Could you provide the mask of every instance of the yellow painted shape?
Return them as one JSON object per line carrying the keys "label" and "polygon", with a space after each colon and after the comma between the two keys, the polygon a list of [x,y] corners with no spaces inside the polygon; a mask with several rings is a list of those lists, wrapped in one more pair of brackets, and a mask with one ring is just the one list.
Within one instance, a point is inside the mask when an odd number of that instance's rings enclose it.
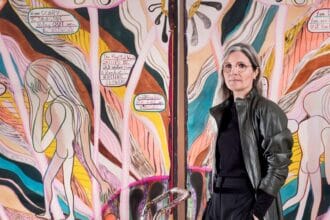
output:
{"label": "yellow painted shape", "polygon": [[302,19],[290,29],[285,33],[285,43],[284,50],[285,54],[287,54],[289,50],[296,41],[296,38],[299,33],[300,33],[302,28],[305,23],[306,18]]}
{"label": "yellow painted shape", "polygon": [[[306,18],[302,19],[295,25],[287,31],[286,30],[285,37],[285,42],[284,49],[284,53],[287,54],[289,50],[296,41],[296,37],[300,32],[303,27]],[[274,53],[274,49],[273,49],[265,65],[264,72],[264,76],[265,76],[269,79],[272,73],[272,71],[274,67],[275,59]]]}
{"label": "yellow painted shape", "polygon": [[80,50],[84,52],[85,55],[89,54],[90,49],[89,46],[89,38],[90,34],[86,31],[80,28],[79,29],[79,30],[73,34],[61,35],[58,37],[61,38],[66,41],[72,43],[70,44],[78,46]]}
{"label": "yellow painted shape", "polygon": [[124,99],[126,90],[126,87],[124,86],[120,86],[122,87],[111,87],[111,91],[115,93],[117,97],[122,98],[120,99]]}
{"label": "yellow painted shape", "polygon": [[[90,33],[87,31],[81,28],[79,28],[78,31],[72,34],[60,35],[58,37],[70,43],[71,44],[75,45],[80,48],[81,51],[83,51],[87,58],[90,51]],[[99,57],[101,57],[102,53],[111,51],[111,50],[102,38],[99,38],[99,43],[98,41],[99,49]]]}
{"label": "yellow painted shape", "polygon": [[316,55],[320,55],[325,53],[329,53],[330,49],[330,44],[326,44],[326,45],[320,48],[316,54]]}
{"label": "yellow painted shape", "polygon": [[264,72],[264,76],[269,79],[270,79],[271,74],[274,66],[275,59],[274,55],[274,51],[273,49],[270,56],[269,56],[267,61],[265,65]]}
{"label": "yellow painted shape", "polygon": [[301,160],[302,154],[298,139],[298,135],[296,131],[292,136],[293,138],[293,143],[292,152],[291,163],[289,166],[289,172],[290,176],[286,179],[285,185],[286,184],[297,178],[300,166],[300,162]]}

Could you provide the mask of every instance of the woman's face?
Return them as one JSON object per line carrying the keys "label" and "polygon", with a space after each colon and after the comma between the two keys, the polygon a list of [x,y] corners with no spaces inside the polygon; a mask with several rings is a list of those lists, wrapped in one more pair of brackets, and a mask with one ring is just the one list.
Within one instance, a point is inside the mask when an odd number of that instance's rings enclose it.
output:
{"label": "woman's face", "polygon": [[254,71],[252,66],[247,56],[243,53],[239,51],[234,51],[228,55],[223,64],[223,74],[227,88],[233,92],[234,98],[244,98],[249,92],[252,88],[253,84],[253,81],[256,77],[258,73],[258,69]]}

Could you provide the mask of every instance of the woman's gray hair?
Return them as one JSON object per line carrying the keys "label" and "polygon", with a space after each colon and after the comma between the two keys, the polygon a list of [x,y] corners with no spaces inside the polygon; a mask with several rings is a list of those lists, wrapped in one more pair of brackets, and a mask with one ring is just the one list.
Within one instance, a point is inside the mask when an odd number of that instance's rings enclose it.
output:
{"label": "woman's gray hair", "polygon": [[[261,63],[258,54],[254,48],[251,45],[243,43],[238,43],[231,45],[225,52],[223,57],[223,61],[226,60],[229,55],[234,52],[239,51],[243,53],[249,60],[252,66],[253,70],[258,72],[256,79],[254,79],[253,83],[253,87],[257,90],[259,94],[262,94],[262,88],[260,82],[260,80],[262,76],[260,67]],[[224,83],[222,88],[223,88],[224,95],[225,94],[230,94],[231,91],[230,91]],[[223,71],[221,67],[221,73],[223,76]]]}

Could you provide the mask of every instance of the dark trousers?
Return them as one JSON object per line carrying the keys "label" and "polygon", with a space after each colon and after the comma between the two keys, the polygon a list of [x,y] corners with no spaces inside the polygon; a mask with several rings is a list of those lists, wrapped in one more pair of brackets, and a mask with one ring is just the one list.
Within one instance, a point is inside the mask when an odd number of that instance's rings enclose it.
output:
{"label": "dark trousers", "polygon": [[251,210],[255,201],[254,196],[254,191],[251,184],[247,178],[227,178],[219,177],[215,179],[214,186],[214,191],[209,200],[205,209],[203,216],[203,220],[251,220],[253,219]]}

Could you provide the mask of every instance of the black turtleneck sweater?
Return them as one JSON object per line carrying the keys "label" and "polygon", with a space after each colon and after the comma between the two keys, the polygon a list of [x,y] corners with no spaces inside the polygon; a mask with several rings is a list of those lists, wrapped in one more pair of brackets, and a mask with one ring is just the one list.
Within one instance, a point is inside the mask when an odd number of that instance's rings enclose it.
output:
{"label": "black turtleneck sweater", "polygon": [[219,136],[217,142],[217,149],[216,154],[217,152],[216,159],[217,157],[216,163],[217,171],[218,175],[225,177],[244,177],[249,178],[244,164],[241,146],[240,136],[239,133],[238,120],[236,111],[235,104],[231,104],[231,106],[224,111],[219,131]]}

